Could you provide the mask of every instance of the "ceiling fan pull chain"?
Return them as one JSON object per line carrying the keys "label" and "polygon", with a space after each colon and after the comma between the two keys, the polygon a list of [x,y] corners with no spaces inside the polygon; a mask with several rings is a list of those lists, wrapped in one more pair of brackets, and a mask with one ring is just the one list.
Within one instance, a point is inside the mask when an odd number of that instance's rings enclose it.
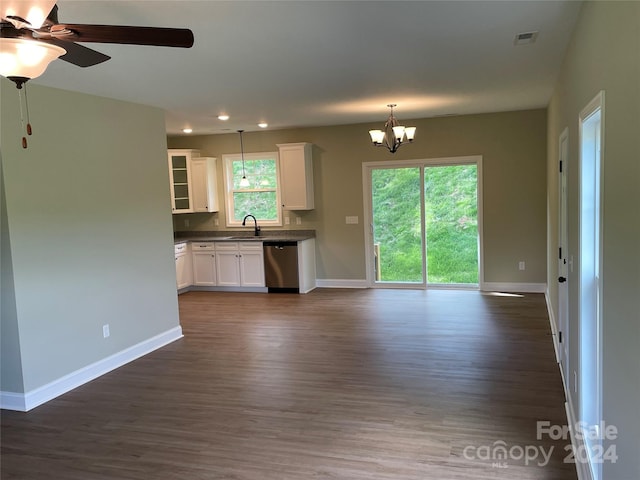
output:
{"label": "ceiling fan pull chain", "polygon": [[29,112],[28,99],[26,84],[25,83],[24,88],[25,105],[26,115],[26,119],[27,121],[26,128],[27,133],[30,137],[32,134],[32,128],[30,122]]}
{"label": "ceiling fan pull chain", "polygon": [[[22,93],[22,89],[20,85],[18,88],[19,103],[20,109],[20,126],[23,131],[25,127],[24,122],[24,113],[23,108]],[[27,147],[27,141],[25,136],[23,136],[22,139],[22,146],[25,150]]]}

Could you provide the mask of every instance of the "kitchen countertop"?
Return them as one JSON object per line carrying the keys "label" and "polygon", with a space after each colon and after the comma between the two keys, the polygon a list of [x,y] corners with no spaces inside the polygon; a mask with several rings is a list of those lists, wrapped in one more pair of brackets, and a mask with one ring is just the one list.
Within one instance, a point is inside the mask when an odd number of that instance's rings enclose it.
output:
{"label": "kitchen countertop", "polygon": [[200,231],[174,232],[174,244],[189,242],[201,242],[222,241],[226,242],[243,241],[303,241],[311,238],[315,238],[315,230],[273,230],[261,231],[259,236],[254,235],[253,229],[245,231]]}

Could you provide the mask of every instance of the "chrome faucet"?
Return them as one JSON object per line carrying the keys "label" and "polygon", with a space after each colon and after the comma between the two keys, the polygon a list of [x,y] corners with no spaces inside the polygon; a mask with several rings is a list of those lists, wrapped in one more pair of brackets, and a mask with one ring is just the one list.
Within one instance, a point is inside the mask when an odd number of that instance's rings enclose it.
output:
{"label": "chrome faucet", "polygon": [[255,216],[249,214],[245,216],[242,222],[242,226],[245,226],[247,218],[251,217],[254,221],[254,236],[259,236],[260,234],[260,228],[257,223]]}

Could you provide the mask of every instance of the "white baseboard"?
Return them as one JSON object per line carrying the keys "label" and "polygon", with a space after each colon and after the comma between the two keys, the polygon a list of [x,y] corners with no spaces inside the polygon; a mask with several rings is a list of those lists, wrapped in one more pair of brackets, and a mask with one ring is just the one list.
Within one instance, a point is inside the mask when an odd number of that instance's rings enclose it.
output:
{"label": "white baseboard", "polygon": [[551,303],[549,296],[549,291],[546,287],[545,292],[545,300],[552,334],[553,344],[557,363],[561,362],[560,361],[560,355],[558,337],[558,330],[554,312]]}
{"label": "white baseboard", "polygon": [[0,392],[0,408],[9,410],[28,411],[115,369],[183,337],[181,327],[178,326],[135,345],[73,372],[42,386],[23,394],[12,392]]}
{"label": "white baseboard", "polygon": [[316,287],[321,288],[369,288],[366,279],[360,280],[354,280],[332,279],[316,279]]}
{"label": "white baseboard", "polygon": [[480,286],[480,291],[489,291],[511,293],[545,293],[546,289],[546,283],[522,283],[482,282]]}
{"label": "white baseboard", "polygon": [[[480,287],[480,291],[493,291],[509,293],[546,293],[546,283],[510,283],[488,282],[483,282]],[[315,284],[319,288],[370,288],[366,279],[358,280],[328,279],[318,279]]]}
{"label": "white baseboard", "polygon": [[25,395],[20,393],[8,392],[0,391],[0,408],[7,410],[23,411],[27,411],[25,401]]}

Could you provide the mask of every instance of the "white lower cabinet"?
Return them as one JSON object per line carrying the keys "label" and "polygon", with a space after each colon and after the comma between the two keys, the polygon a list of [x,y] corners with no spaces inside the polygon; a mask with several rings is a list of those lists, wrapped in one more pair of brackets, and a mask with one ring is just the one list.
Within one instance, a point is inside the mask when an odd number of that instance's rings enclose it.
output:
{"label": "white lower cabinet", "polygon": [[218,260],[216,264],[216,267],[218,286],[239,286],[240,284],[239,253],[237,243],[227,243],[219,242],[217,245],[217,250]]}
{"label": "white lower cabinet", "polygon": [[240,242],[239,251],[239,261],[241,286],[254,287],[265,287],[264,262],[263,246],[262,242]]}
{"label": "white lower cabinet", "polygon": [[193,280],[193,285],[198,286],[216,286],[217,282],[216,259],[215,246],[213,242],[192,243]]}
{"label": "white lower cabinet", "polygon": [[[262,242],[224,242],[207,241],[203,242],[191,242],[191,255],[189,261],[188,283],[181,287],[179,282],[178,289],[193,285],[197,287],[265,287],[263,251]],[[176,268],[179,273],[179,258],[176,253]]]}
{"label": "white lower cabinet", "polygon": [[192,283],[192,265],[189,253],[190,249],[187,242],[174,245],[176,273],[176,282],[178,290],[189,287]]}
{"label": "white lower cabinet", "polygon": [[216,264],[217,282],[217,286],[238,287],[265,287],[262,242],[216,242],[216,251],[217,259]]}
{"label": "white lower cabinet", "polygon": [[[221,241],[207,240],[199,242],[192,240],[175,244],[176,281],[178,293],[189,291],[192,286],[194,290],[267,291],[265,281],[263,241]],[[315,239],[299,240],[297,249],[298,263],[299,293],[306,293],[316,288]]]}

